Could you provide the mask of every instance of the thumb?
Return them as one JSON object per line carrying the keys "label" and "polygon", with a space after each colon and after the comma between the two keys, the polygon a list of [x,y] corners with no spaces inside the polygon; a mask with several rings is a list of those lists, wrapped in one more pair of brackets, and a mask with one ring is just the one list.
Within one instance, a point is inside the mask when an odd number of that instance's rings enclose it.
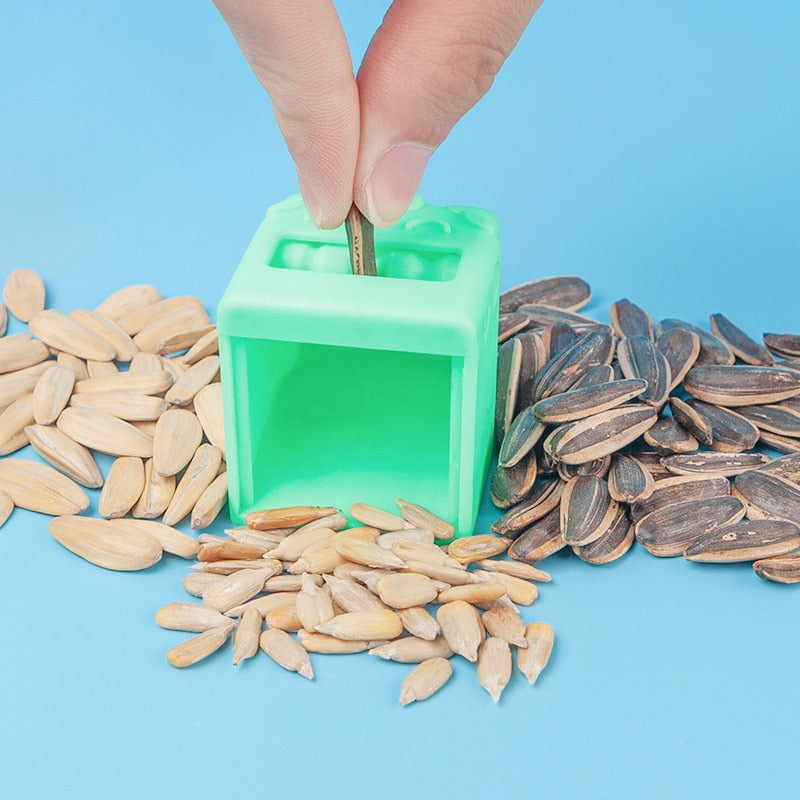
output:
{"label": "thumb", "polygon": [[489,90],[499,69],[513,49],[542,0],[394,0],[367,51],[357,78],[361,107],[361,136],[354,185],[355,203],[376,226],[385,227],[397,221],[407,209],[416,192],[429,158],[461,117]]}

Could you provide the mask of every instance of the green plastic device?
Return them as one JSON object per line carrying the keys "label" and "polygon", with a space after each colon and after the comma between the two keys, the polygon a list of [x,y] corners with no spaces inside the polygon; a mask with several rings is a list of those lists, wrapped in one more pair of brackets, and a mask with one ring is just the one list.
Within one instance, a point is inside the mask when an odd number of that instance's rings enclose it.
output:
{"label": "green plastic device", "polygon": [[239,523],[249,510],[296,505],[332,505],[346,510],[357,500],[393,511],[395,496],[425,506],[454,525],[458,536],[473,532],[493,447],[492,424],[495,393],[499,282],[499,237],[496,217],[486,210],[464,207],[434,207],[417,198],[398,224],[387,230],[374,230],[378,276],[352,275],[344,226],[332,231],[315,228],[297,195],[269,208],[220,301],[217,315],[223,388],[230,514]]}

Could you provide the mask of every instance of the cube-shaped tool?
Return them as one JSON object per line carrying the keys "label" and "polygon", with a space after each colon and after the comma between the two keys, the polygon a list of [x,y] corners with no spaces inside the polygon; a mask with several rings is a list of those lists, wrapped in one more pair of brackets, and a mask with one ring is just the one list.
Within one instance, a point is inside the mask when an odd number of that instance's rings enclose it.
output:
{"label": "cube-shaped tool", "polygon": [[249,510],[296,505],[332,505],[346,510],[360,500],[396,512],[395,497],[425,506],[454,525],[458,536],[472,533],[492,452],[492,421],[495,394],[499,281],[499,241],[496,217],[486,210],[464,207],[433,207],[418,199],[394,228],[374,231],[378,276],[353,275],[350,269],[345,229],[319,230],[310,221],[298,195],[270,208],[223,295],[217,315],[223,386],[230,513],[239,522]]}

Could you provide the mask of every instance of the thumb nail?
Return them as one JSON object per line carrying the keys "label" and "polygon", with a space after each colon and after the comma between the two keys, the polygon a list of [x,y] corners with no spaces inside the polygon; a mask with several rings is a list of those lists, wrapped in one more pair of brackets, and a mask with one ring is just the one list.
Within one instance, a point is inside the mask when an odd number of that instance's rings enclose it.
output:
{"label": "thumb nail", "polygon": [[419,145],[405,144],[393,147],[385,152],[378,160],[367,178],[365,189],[366,208],[362,209],[368,218],[378,227],[387,227],[395,223],[406,211],[414,198],[433,149]]}

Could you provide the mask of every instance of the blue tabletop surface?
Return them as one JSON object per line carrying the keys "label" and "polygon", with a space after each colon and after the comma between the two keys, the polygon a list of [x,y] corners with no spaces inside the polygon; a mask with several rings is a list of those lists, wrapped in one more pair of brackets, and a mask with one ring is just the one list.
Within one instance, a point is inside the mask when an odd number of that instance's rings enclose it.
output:
{"label": "blue tabletop surface", "polygon": [[[478,685],[473,666],[456,658],[454,679],[428,702],[398,707],[399,684],[408,667],[363,656],[315,657],[316,680],[307,682],[260,657],[233,669],[229,649],[190,670],[174,670],[163,655],[181,636],[158,628],[152,618],[159,605],[185,597],[180,585],[187,563],[169,557],[147,572],[124,574],[97,569],[64,551],[47,533],[47,517],[17,509],[0,532],[0,605],[5,619],[0,674],[0,791],[4,797],[94,798],[296,796],[433,797],[656,798],[795,794],[800,722],[800,588],[761,582],[747,565],[707,566],[649,556],[640,546],[609,567],[591,567],[565,555],[544,562],[554,578],[523,616],[552,623],[557,641],[551,663],[533,688],[516,674],[496,706]],[[708,314],[722,312],[749,333],[800,331],[798,300],[800,253],[800,4],[788,0],[768,2],[689,0],[661,3],[547,0],[485,99],[461,121],[430,163],[420,191],[428,202],[489,207],[501,220],[503,288],[536,276],[579,273],[595,291],[586,312],[607,322],[609,304],[625,296],[653,314],[708,325]],[[77,3],[41,2],[5,4],[0,42],[0,275],[20,265],[37,269],[46,281],[49,304],[65,310],[94,306],[112,291],[130,283],[155,283],[165,295],[197,294],[212,311],[267,206],[297,191],[294,169],[264,96],[211,3],[93,0]],[[357,63],[386,5],[350,1],[338,3]],[[478,525],[484,531],[498,515],[486,501]]]}

